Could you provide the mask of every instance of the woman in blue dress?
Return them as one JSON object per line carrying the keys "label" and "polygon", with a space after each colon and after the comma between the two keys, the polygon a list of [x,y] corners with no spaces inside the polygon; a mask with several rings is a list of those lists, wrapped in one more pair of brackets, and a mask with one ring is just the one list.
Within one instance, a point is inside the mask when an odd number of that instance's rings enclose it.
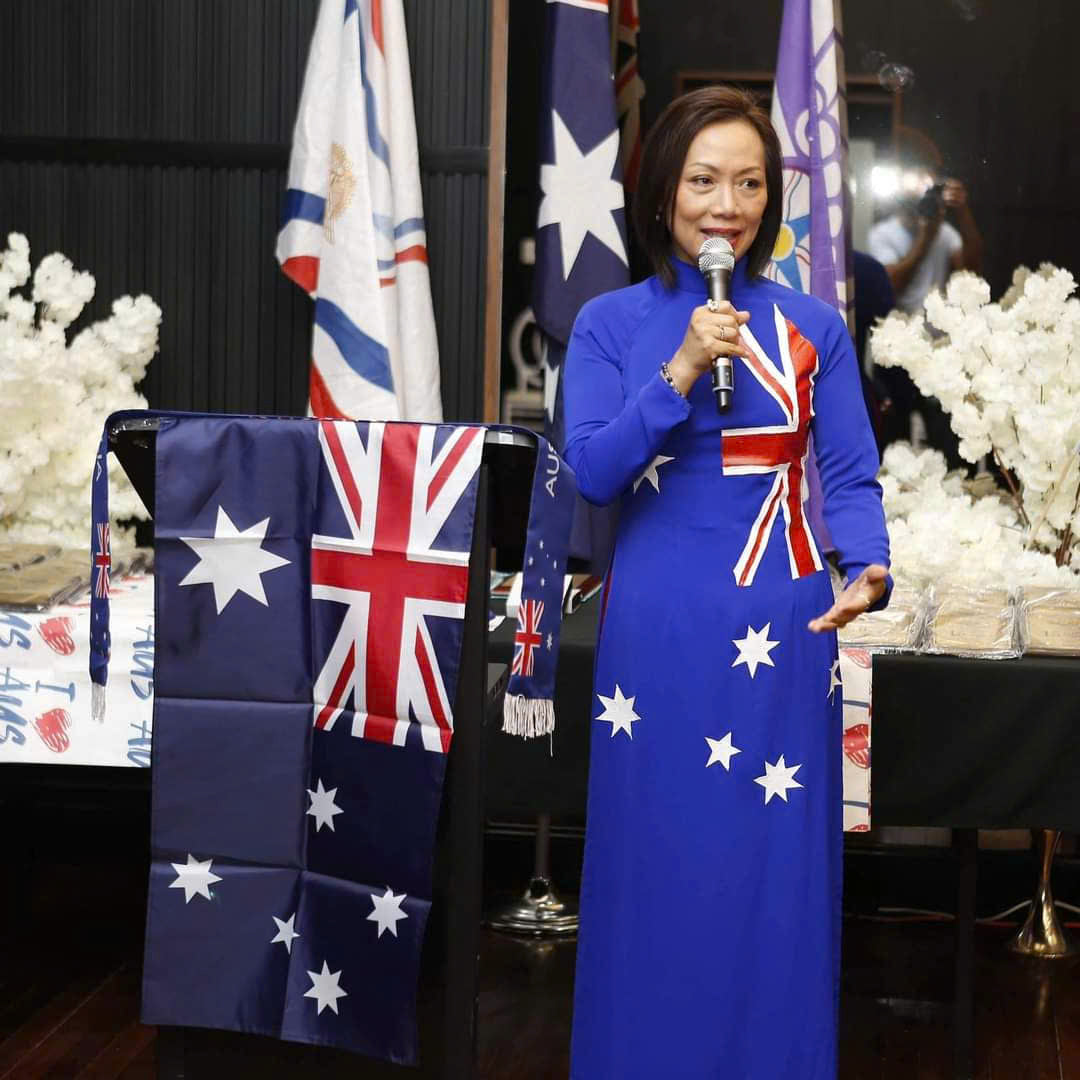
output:
{"label": "woman in blue dress", "polygon": [[[566,454],[584,497],[599,505],[621,500],[617,541],[606,584],[597,653],[586,844],[572,1046],[572,1080],[832,1080],[836,1070],[842,868],[842,699],[835,628],[888,599],[888,543],[876,474],[878,460],[848,329],[835,309],[759,276],[773,249],[781,217],[780,145],[767,117],[747,94],[725,88],[707,88],[677,99],[657,122],[644,150],[634,224],[657,274],[637,285],[598,297],[583,308],[574,327],[565,370]],[[824,517],[848,585],[835,602],[820,545],[807,521],[805,467],[811,433],[824,495]],[[735,251],[730,303],[710,304],[696,256],[708,236],[725,236]],[[732,355],[737,373],[732,408],[719,414],[706,376],[714,356]]]}

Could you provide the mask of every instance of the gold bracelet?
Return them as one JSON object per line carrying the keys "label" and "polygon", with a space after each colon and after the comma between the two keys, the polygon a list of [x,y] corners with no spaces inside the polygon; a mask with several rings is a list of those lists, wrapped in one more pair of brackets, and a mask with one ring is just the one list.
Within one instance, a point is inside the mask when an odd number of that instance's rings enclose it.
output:
{"label": "gold bracelet", "polygon": [[669,367],[669,363],[665,361],[660,365],[660,374],[670,388],[683,399],[687,400],[686,395],[677,387],[675,383]]}

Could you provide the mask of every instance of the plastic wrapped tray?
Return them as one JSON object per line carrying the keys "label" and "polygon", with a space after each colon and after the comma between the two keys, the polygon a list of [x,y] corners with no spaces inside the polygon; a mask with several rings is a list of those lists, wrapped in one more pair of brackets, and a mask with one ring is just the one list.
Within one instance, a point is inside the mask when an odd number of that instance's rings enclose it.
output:
{"label": "plastic wrapped tray", "polygon": [[923,591],[895,585],[888,607],[882,611],[870,612],[859,616],[838,631],[838,640],[841,647],[858,647],[877,652],[906,652],[915,651],[919,644],[924,618],[925,605]]}
{"label": "plastic wrapped tray", "polygon": [[1064,589],[1024,586],[1019,597],[1020,627],[1021,643],[1025,653],[1045,655],[1074,656],[1080,655],[1080,589]]}
{"label": "plastic wrapped tray", "polygon": [[1015,595],[1009,590],[998,588],[978,588],[933,585],[927,595],[927,613],[922,652],[934,654],[944,654],[992,659],[1006,659],[1019,657],[1021,651],[1017,629]]}

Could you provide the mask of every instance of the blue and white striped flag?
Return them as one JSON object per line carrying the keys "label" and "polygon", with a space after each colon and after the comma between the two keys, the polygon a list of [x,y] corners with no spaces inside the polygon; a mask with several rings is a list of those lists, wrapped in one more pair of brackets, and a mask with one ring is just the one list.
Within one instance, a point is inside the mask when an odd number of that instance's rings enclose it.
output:
{"label": "blue and white striped flag", "polygon": [[313,36],[295,129],[283,220],[275,252],[284,272],[315,299],[309,410],[315,415],[336,418],[436,421],[442,419],[437,338],[431,297],[410,72],[402,0],[322,0]]}

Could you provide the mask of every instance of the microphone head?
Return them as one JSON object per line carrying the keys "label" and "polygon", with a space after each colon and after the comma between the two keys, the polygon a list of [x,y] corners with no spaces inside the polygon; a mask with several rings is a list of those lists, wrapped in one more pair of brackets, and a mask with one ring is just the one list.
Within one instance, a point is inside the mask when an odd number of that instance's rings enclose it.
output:
{"label": "microphone head", "polygon": [[699,270],[703,275],[717,269],[729,271],[733,270],[735,258],[732,245],[727,239],[721,236],[708,236],[703,242],[699,251],[698,262]]}

